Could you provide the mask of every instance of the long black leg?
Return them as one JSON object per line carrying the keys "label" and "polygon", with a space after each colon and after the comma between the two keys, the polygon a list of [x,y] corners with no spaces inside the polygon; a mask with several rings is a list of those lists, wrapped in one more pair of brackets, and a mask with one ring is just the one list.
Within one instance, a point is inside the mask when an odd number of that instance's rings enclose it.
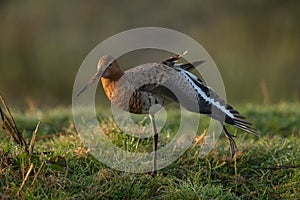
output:
{"label": "long black leg", "polygon": [[221,124],[223,125],[223,128],[225,135],[229,142],[230,145],[231,155],[232,160],[235,154],[235,150],[237,146],[233,138],[232,137],[232,136],[228,131],[225,126],[226,125]]}
{"label": "long black leg", "polygon": [[158,134],[156,126],[155,121],[154,115],[151,114],[149,115],[152,123],[153,131],[154,135],[153,136],[154,140],[153,147],[154,152],[153,163],[153,170],[152,175],[154,178],[157,174],[157,170],[156,172],[157,166],[156,162],[157,160],[157,152],[158,138]]}

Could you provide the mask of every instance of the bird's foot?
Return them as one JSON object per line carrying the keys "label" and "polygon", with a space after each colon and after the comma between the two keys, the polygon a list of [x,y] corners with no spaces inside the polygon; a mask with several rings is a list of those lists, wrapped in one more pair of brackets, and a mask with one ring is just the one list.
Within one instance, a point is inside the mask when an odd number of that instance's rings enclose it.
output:
{"label": "bird's foot", "polygon": [[231,155],[231,159],[233,159],[236,151],[235,150],[237,146],[233,138],[234,137],[236,136],[230,134],[227,130],[225,126],[223,126],[223,128],[225,135],[229,142],[230,146]]}
{"label": "bird's foot", "polygon": [[229,140],[231,155],[231,159],[233,159],[235,154],[237,145],[236,144],[234,140],[231,135],[228,137],[226,138]]}
{"label": "bird's foot", "polygon": [[154,171],[146,173],[151,176],[153,178],[155,178],[157,175],[157,171]]}

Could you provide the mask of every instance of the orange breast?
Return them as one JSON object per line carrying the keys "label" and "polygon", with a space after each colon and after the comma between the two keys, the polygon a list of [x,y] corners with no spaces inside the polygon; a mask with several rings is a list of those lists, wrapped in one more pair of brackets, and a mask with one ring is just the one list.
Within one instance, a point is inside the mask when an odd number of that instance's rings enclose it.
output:
{"label": "orange breast", "polygon": [[112,95],[116,84],[116,81],[110,80],[112,79],[102,77],[101,80],[103,87],[105,93],[108,99],[110,100],[112,99]]}

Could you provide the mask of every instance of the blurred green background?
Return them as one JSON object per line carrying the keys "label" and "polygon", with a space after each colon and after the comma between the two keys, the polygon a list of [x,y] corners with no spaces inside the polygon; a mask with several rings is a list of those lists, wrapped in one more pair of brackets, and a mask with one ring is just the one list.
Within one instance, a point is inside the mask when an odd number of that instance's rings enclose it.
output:
{"label": "blurred green background", "polygon": [[300,57],[300,1],[287,0],[219,1],[214,0],[168,1],[101,1],[5,1],[1,0],[0,5],[0,93],[11,103],[18,107],[34,105],[40,107],[71,104],[73,83],[77,71],[83,60],[96,45],[111,36],[125,30],[138,27],[151,26],[170,28],[184,33],[198,41],[210,54],[218,66],[223,78],[227,93],[228,101],[245,103],[249,102],[262,103],[274,103],[282,101],[298,101],[300,97],[299,61]]}

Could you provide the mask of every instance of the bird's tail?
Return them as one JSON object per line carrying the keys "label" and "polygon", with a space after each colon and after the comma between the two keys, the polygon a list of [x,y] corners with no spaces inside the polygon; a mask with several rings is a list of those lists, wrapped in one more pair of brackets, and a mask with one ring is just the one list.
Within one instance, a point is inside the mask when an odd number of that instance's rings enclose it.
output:
{"label": "bird's tail", "polygon": [[257,136],[259,136],[259,134],[257,130],[255,129],[251,123],[247,121],[245,117],[243,116],[236,110],[231,106],[227,104],[226,103],[226,108],[233,116],[233,117],[226,115],[225,118],[225,123],[229,124],[237,128],[249,133],[253,134]]}

